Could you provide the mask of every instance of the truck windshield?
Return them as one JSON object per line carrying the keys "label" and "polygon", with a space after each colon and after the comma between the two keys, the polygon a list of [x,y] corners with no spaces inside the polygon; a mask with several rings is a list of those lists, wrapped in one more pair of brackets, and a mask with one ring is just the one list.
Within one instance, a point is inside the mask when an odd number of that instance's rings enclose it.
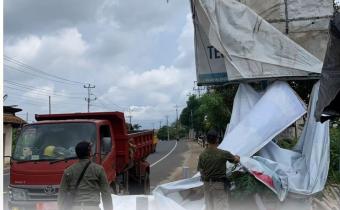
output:
{"label": "truck windshield", "polygon": [[93,151],[95,151],[96,128],[95,124],[91,123],[57,123],[53,124],[47,124],[29,125],[24,127],[16,143],[13,156],[14,160],[32,161],[47,160],[54,160],[67,158],[76,156],[75,150],[75,146],[81,141],[87,141],[92,142],[93,146],[92,147]]}

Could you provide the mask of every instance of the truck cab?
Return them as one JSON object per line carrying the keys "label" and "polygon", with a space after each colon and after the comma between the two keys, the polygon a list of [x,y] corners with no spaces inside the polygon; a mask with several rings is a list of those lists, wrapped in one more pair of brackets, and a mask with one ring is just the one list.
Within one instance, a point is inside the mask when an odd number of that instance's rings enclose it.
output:
{"label": "truck cab", "polygon": [[[148,155],[152,152],[153,138],[153,131],[146,131],[129,135],[126,130],[124,114],[119,112],[101,112],[99,113],[79,113],[44,115],[36,115],[37,122],[32,124],[26,125],[22,130],[17,142],[11,159],[10,178],[10,187],[9,185],[10,196],[9,205],[10,209],[35,209],[43,202],[55,202],[57,198],[59,186],[64,170],[71,165],[78,161],[75,151],[75,146],[81,141],[88,141],[92,143],[92,161],[103,166],[114,193],[129,192],[129,184],[132,190],[136,185],[140,193],[147,193],[148,189],[149,169],[149,165],[145,160]],[[135,145],[136,149],[132,157],[129,151],[129,140]]]}

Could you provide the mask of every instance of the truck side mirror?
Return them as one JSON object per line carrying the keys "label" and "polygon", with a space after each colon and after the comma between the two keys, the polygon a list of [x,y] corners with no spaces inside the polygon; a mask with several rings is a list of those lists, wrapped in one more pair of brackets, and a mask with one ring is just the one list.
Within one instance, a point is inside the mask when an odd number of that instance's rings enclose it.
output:
{"label": "truck side mirror", "polygon": [[101,145],[102,147],[101,151],[105,154],[109,153],[110,152],[112,148],[112,144],[111,139],[110,137],[103,137],[102,140],[102,145]]}

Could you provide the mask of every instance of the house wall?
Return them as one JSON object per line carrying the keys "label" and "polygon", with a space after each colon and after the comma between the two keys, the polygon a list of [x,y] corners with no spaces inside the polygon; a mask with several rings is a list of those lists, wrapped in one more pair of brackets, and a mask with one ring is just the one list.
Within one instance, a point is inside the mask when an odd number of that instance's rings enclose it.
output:
{"label": "house wall", "polygon": [[[3,151],[4,156],[11,156],[12,146],[12,135],[13,129],[11,125],[6,124],[3,128],[3,148],[4,146]],[[8,158],[4,158],[4,164],[9,163],[10,159]]]}

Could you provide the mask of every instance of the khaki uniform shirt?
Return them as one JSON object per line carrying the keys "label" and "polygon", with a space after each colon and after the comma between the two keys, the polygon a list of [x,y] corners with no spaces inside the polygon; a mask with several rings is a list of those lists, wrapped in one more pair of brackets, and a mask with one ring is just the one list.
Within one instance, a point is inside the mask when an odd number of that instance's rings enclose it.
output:
{"label": "khaki uniform shirt", "polygon": [[221,150],[216,148],[207,148],[200,154],[198,163],[197,170],[201,172],[201,175],[203,180],[216,179],[222,179],[226,178],[226,163],[227,161],[232,162],[234,162],[234,156],[230,152]]}
{"label": "khaki uniform shirt", "polygon": [[[105,210],[113,210],[111,193],[107,178],[104,170],[102,166],[95,163],[91,163],[88,167],[78,187],[77,191],[74,196],[74,201],[75,205],[82,203],[89,203],[93,204],[100,203],[100,193],[101,193],[103,204]],[[58,198],[58,204],[59,208],[63,207],[64,200],[67,192],[71,189],[74,189],[77,181],[82,171],[90,159],[80,159],[79,162],[72,165],[65,170],[62,179],[59,191]]]}

